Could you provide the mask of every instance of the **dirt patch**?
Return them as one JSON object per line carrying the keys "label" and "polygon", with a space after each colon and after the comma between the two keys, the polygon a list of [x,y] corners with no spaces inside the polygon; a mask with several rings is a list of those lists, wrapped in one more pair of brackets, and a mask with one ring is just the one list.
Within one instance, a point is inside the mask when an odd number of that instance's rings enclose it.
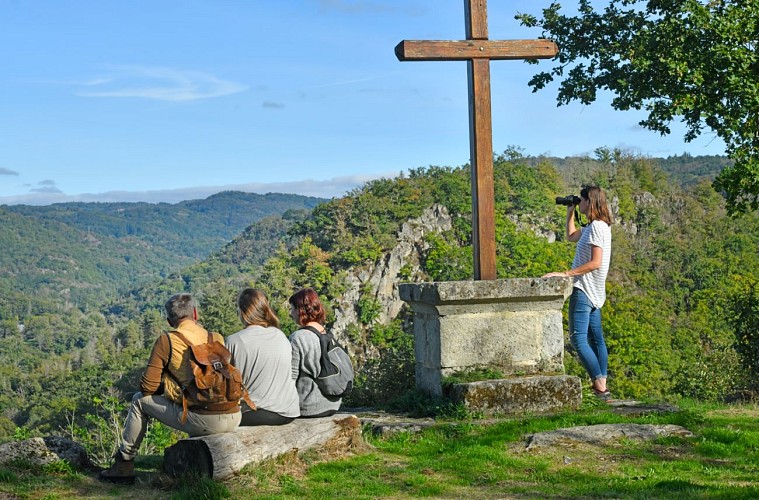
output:
{"label": "dirt patch", "polygon": [[708,411],[705,415],[709,416],[741,417],[755,418],[759,419],[759,405],[752,404],[750,405],[737,405],[732,407],[721,409]]}

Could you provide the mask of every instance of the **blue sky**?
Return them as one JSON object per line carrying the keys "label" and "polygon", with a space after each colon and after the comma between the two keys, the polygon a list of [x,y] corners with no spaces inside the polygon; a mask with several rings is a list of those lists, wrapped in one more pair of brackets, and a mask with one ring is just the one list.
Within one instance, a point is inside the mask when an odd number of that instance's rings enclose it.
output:
{"label": "blue sky", "polygon": [[[289,192],[328,197],[337,196],[367,180],[429,165],[458,166],[469,162],[466,62],[398,62],[392,49],[403,39],[460,39],[464,38],[463,0],[129,0],[0,0],[0,204],[45,204],[64,201],[176,201],[205,197],[226,188],[257,192]],[[498,154],[513,145],[523,148],[525,154],[565,156],[591,153],[598,146],[618,147],[649,156],[724,154],[723,144],[709,133],[686,145],[681,126],[666,138],[637,126],[642,113],[613,111],[606,96],[591,106],[556,106],[555,91],[546,90],[533,94],[527,84],[530,76],[551,63],[530,66],[520,61],[492,61],[493,147]],[[489,34],[491,39],[537,38],[541,33],[523,29],[513,17],[518,12],[536,13],[550,1],[489,0]]]}

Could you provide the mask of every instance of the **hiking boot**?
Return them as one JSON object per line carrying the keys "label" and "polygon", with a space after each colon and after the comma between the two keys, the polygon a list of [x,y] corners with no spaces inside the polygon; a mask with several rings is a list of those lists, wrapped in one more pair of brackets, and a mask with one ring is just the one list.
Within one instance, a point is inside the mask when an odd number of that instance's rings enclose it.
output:
{"label": "hiking boot", "polygon": [[99,480],[118,484],[134,484],[135,480],[134,465],[134,460],[125,460],[122,456],[120,452],[116,452],[114,459],[114,464],[108,469],[99,473]]}

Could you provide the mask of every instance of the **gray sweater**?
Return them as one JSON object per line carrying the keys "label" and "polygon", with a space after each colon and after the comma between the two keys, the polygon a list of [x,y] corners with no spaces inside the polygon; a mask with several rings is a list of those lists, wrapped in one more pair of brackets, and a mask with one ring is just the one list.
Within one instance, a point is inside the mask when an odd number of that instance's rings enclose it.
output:
{"label": "gray sweater", "polygon": [[296,386],[300,402],[300,408],[301,416],[311,416],[334,410],[338,410],[341,404],[341,397],[328,397],[323,395],[314,380],[320,372],[320,365],[321,349],[318,337],[311,330],[301,329],[291,333],[290,340],[292,351],[292,377],[296,382]]}
{"label": "gray sweater", "polygon": [[[285,334],[277,328],[253,325],[228,337],[224,342],[232,355],[232,362],[240,371],[251,399],[257,408],[267,410],[285,417],[299,417],[299,399],[291,373],[291,347]],[[250,410],[243,402],[243,411]]]}

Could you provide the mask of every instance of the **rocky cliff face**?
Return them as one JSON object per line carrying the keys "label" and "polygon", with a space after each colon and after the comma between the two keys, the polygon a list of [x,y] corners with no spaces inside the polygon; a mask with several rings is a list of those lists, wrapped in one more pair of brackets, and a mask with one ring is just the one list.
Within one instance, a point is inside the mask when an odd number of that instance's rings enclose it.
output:
{"label": "rocky cliff face", "polygon": [[[427,278],[421,267],[421,261],[429,247],[424,238],[429,234],[450,230],[452,226],[452,219],[446,207],[436,204],[425,210],[421,216],[404,223],[397,236],[397,245],[380,260],[370,265],[350,269],[345,280],[345,291],[334,309],[336,318],[332,328],[333,332],[343,344],[349,345],[354,355],[370,357],[374,354],[372,347],[367,344],[360,346],[352,341],[348,341],[348,331],[352,328],[361,327],[359,303],[369,301],[378,305],[379,312],[373,323],[387,324],[397,317],[406,304],[400,299],[397,286],[401,282],[416,282],[423,281]],[[551,221],[543,219],[534,219],[528,216],[509,215],[520,230],[528,230],[550,242],[556,241],[558,234],[548,227]],[[619,201],[615,195],[609,203],[615,222],[621,223],[624,230],[633,235],[638,231],[633,221],[621,221],[619,214]],[[644,207],[656,205],[657,201],[650,193],[643,193],[635,197],[636,206]],[[363,354],[355,352],[364,348]]]}
{"label": "rocky cliff face", "polygon": [[335,307],[336,320],[331,331],[344,342],[349,325],[360,325],[358,306],[362,293],[369,296],[363,297],[379,304],[379,314],[375,321],[381,324],[386,324],[397,317],[405,304],[399,297],[397,284],[402,281],[417,281],[424,278],[424,273],[421,268],[421,260],[428,247],[425,241],[426,235],[451,229],[452,220],[446,207],[436,204],[429,208],[419,217],[405,222],[397,236],[398,244],[379,261],[369,266],[350,270],[346,279],[346,290]]}

